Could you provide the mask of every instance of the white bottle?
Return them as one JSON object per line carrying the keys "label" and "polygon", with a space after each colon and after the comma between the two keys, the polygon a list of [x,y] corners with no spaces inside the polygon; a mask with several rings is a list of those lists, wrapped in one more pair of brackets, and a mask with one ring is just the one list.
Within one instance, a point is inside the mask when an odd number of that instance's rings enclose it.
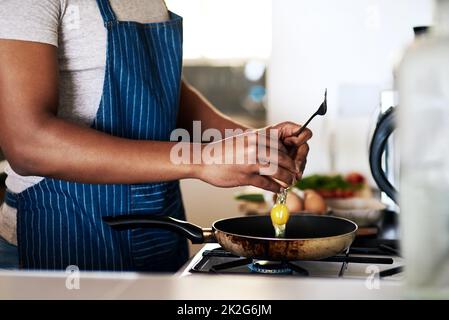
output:
{"label": "white bottle", "polygon": [[401,158],[400,198],[402,250],[406,263],[406,297],[441,298],[449,298],[449,0],[436,0],[434,26],[428,35],[419,38],[408,48],[399,67],[397,82],[399,94],[398,123]]}

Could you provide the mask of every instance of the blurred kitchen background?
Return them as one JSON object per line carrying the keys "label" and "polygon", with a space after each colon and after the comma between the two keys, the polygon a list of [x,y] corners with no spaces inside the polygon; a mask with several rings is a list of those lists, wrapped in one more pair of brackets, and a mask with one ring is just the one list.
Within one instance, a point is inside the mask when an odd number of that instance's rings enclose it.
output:
{"label": "blurred kitchen background", "polygon": [[[185,62],[184,75],[187,80],[198,88],[223,112],[255,127],[283,121],[304,122],[316,109],[323,99],[324,88],[328,88],[328,116],[313,122],[310,127],[314,133],[306,174],[321,173],[346,173],[352,171],[362,172],[374,184],[370,174],[368,156],[369,141],[381,108],[395,104],[394,85],[394,71],[404,49],[414,39],[413,27],[431,24],[433,5],[432,0],[272,0],[166,0],[169,9],[184,16],[184,50]],[[218,189],[197,181],[183,181],[184,199],[189,220],[204,226],[219,218],[238,215],[237,204],[233,199],[236,189]]]}

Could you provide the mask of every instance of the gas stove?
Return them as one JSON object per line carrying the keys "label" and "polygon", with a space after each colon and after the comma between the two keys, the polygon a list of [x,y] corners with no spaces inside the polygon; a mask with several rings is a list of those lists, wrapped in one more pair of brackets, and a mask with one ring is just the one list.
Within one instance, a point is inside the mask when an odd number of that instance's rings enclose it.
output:
{"label": "gas stove", "polygon": [[196,254],[181,272],[181,276],[195,275],[233,274],[237,275],[266,276],[306,277],[323,278],[362,279],[378,277],[378,279],[403,280],[403,260],[399,254],[397,241],[393,240],[365,239],[357,239],[346,253],[318,261],[265,261],[245,258],[236,256],[224,250],[217,244],[207,244]]}

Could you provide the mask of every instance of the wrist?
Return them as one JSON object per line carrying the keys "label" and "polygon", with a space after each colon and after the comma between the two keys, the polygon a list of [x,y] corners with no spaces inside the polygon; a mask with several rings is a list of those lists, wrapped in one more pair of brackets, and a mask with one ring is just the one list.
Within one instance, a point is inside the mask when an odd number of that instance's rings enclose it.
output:
{"label": "wrist", "polygon": [[188,150],[189,155],[185,157],[185,161],[182,165],[184,166],[183,171],[183,178],[188,179],[198,179],[204,181],[205,173],[204,173],[206,166],[202,158],[204,147],[208,144],[200,143],[188,143]]}

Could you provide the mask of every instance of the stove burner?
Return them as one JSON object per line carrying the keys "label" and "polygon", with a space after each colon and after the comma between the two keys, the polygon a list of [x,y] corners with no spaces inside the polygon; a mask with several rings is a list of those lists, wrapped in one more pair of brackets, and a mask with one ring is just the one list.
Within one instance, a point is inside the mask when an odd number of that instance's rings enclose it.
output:
{"label": "stove burner", "polygon": [[[259,274],[272,275],[290,275],[306,277],[311,275],[314,276],[313,267],[307,262],[318,263],[341,263],[341,266],[336,273],[339,277],[343,277],[348,264],[367,264],[386,265],[395,263],[391,256],[397,255],[397,244],[392,240],[369,240],[365,240],[356,247],[351,247],[349,252],[317,261],[289,261],[285,262],[260,260],[248,258],[239,257],[227,251],[220,247],[209,250],[205,250],[202,254],[202,259],[189,270],[194,273],[206,273],[219,274],[230,273],[245,274],[250,273],[255,275]],[[378,275],[382,278],[391,276],[402,272],[402,267],[396,267],[388,270],[384,270]],[[358,256],[358,254],[363,254],[366,256]]]}
{"label": "stove burner", "polygon": [[248,265],[248,266],[251,271],[255,273],[268,274],[292,274],[292,269],[285,263],[280,262],[264,261],[252,261],[254,262]]}

